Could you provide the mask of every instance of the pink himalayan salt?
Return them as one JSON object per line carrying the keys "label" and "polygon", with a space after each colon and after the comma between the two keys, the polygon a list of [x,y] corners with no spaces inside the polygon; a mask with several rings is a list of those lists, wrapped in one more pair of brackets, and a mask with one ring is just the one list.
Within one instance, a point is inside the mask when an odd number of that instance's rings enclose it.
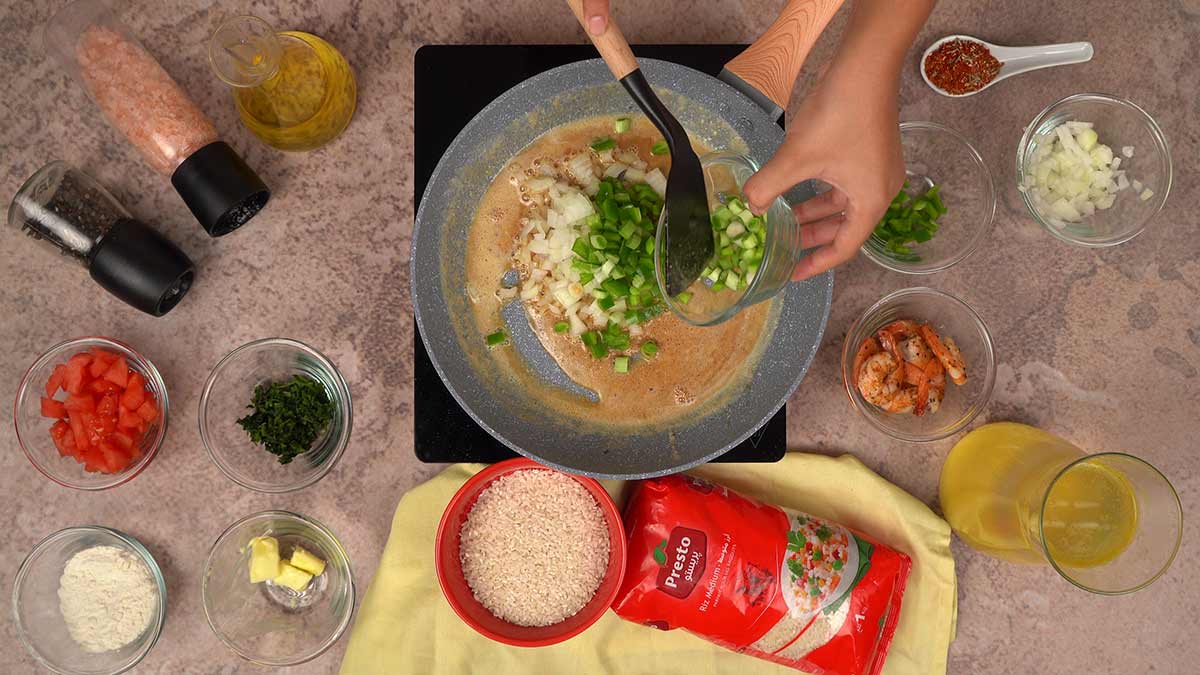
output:
{"label": "pink himalayan salt", "polygon": [[155,59],[140,46],[110,28],[97,25],[88,28],[80,38],[76,51],[82,79],[96,102],[114,127],[123,133],[156,171],[168,176],[195,151],[219,139],[217,131],[211,122]]}

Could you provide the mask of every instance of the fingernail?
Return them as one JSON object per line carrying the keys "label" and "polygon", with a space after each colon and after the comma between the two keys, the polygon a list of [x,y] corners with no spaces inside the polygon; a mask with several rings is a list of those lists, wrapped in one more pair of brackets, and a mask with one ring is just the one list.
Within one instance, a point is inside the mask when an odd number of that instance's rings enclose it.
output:
{"label": "fingernail", "polygon": [[589,31],[594,35],[601,35],[604,31],[606,27],[606,22],[603,16],[595,15],[588,19]]}

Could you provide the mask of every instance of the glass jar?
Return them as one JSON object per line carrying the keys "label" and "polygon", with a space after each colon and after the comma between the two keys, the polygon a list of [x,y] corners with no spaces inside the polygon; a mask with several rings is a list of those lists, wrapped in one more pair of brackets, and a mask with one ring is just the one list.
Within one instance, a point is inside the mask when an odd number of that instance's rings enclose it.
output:
{"label": "glass jar", "polygon": [[1113,595],[1142,589],[1166,572],[1179,549],[1182,532],[1181,501],[1166,477],[1147,462],[1124,453],[1089,454],[1062,438],[1030,426],[1014,423],[991,423],[974,430],[956,444],[943,465],[939,489],[941,506],[949,524],[967,544],[989,555],[1012,562],[1050,565],[1071,583],[1091,592]]}
{"label": "glass jar", "polygon": [[245,223],[267,203],[270,190],[231,147],[221,140],[214,125],[102,0],[75,0],[56,13],[45,26],[44,42],[47,53],[82,85],[112,127],[123,133],[151,167],[169,178],[194,215],[212,236],[227,234]]}
{"label": "glass jar", "polygon": [[9,225],[61,254],[65,258],[86,267],[94,280],[124,302],[154,316],[161,316],[176,306],[190,288],[194,279],[194,266],[181,250],[150,227],[131,217],[129,212],[99,183],[62,161],[53,161],[35,172],[16,192],[8,212]]}

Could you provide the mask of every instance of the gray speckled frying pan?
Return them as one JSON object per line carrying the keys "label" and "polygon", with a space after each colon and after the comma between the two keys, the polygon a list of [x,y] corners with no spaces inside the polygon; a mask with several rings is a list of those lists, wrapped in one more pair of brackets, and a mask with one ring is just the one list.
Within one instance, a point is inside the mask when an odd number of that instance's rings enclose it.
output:
{"label": "gray speckled frying pan", "polygon": [[[556,126],[595,115],[631,114],[636,107],[600,59],[565,65],[532,77],[498,97],[463,129],[441,159],[426,188],[413,232],[412,293],[418,328],[434,366],[457,401],[485,429],[516,452],[559,469],[597,477],[633,479],[675,473],[718,457],[749,437],[784,405],[804,376],[820,344],[832,297],[832,273],[791,285],[775,299],[773,333],[744,386],[668,428],[617,432],[592,420],[551,412],[530,392],[528,378],[513,378],[490,355],[468,305],[464,252],[475,207],[501,168],[527,144]],[[747,154],[761,163],[770,158],[784,137],[778,118],[804,54],[821,26],[812,25],[812,37],[791,40],[789,55],[796,55],[794,71],[773,74],[785,87],[751,86],[748,81],[759,78],[752,65],[779,44],[762,49],[780,21],[760,41],[732,62],[718,79],[674,63],[642,58],[640,66],[664,102],[690,132],[716,148]],[[542,386],[572,389],[542,349],[526,337],[532,333],[511,305],[504,313],[518,349]],[[806,184],[789,194],[792,204],[813,194]],[[788,10],[810,3],[793,0]]]}

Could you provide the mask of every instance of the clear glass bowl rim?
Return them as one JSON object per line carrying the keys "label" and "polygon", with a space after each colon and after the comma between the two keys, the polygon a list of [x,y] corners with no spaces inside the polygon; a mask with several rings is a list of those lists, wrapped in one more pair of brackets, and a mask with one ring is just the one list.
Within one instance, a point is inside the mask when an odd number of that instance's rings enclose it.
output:
{"label": "clear glass bowl rim", "polygon": [[[15,397],[13,411],[13,424],[18,443],[28,460],[40,473],[56,483],[65,487],[88,491],[99,491],[116,487],[131,480],[147,468],[161,447],[167,431],[169,419],[169,399],[166,384],[156,366],[147,358],[131,346],[116,339],[100,336],[83,336],[61,342],[44,351],[26,371],[21,380]],[[63,354],[76,348],[83,349],[97,344],[132,354],[140,367],[145,370],[156,393],[161,392],[159,403],[161,422],[152,444],[141,459],[123,472],[112,475],[115,480],[90,485],[80,484],[56,476],[36,459],[34,453],[28,448],[20,430],[19,417],[21,408],[31,394],[40,397],[44,392],[31,383],[30,379],[35,370],[58,358]]]}
{"label": "clear glass bowl rim", "polygon": [[152,627],[152,634],[135,659],[118,670],[112,671],[111,675],[126,672],[140,663],[156,644],[165,625],[167,613],[167,591],[165,579],[159,566],[148,549],[132,536],[108,527],[90,525],[70,527],[58,530],[39,541],[22,562],[14,578],[12,594],[12,612],[18,640],[39,664],[60,675],[72,675],[75,671],[62,670],[54,666],[39,652],[35,649],[27,636],[28,632],[20,619],[20,591],[35,558],[49,545],[76,534],[99,533],[116,537],[146,563],[157,586],[159,602],[155,621]]}
{"label": "clear glass bowl rim", "polygon": [[[890,437],[907,442],[920,443],[942,440],[959,432],[972,422],[990,403],[994,390],[996,371],[995,346],[992,336],[981,316],[966,302],[947,292],[927,287],[910,287],[891,292],[874,303],[857,318],[848,331],[843,346],[841,363],[842,377],[845,391],[855,409],[875,427]],[[849,372],[853,361],[852,344],[860,342],[863,336],[857,335],[868,319],[889,305],[911,296],[934,296],[947,300],[960,307],[973,322],[983,337],[983,343],[987,366],[985,370],[983,388],[980,392],[976,409],[945,430],[931,433],[905,433],[884,425],[864,407],[867,403],[861,402],[853,389]]]}
{"label": "clear glass bowl rim", "polygon": [[1103,590],[1090,587],[1074,578],[1063,569],[1048,553],[1049,549],[1043,530],[1039,536],[1042,554],[1057,573],[1073,585],[1081,589],[1098,595],[1115,596],[1128,594],[1144,589],[1160,578],[1170,569],[1180,550],[1183,536],[1184,522],[1182,505],[1178,492],[1172,483],[1159,469],[1142,458],[1124,452],[1103,452],[1083,456],[1072,461],[1055,475],[1047,487],[1038,510],[1038,520],[1043,520],[1050,492],[1053,487],[1066,472],[1078,465],[1101,458],[1110,457],[1130,460],[1143,465],[1159,476],[1170,490],[1174,499],[1179,525],[1172,552],[1162,567],[1156,573],[1145,580],[1126,589],[1110,590]]}
{"label": "clear glass bowl rim", "polygon": [[902,136],[905,131],[932,131],[945,134],[954,139],[964,147],[974,163],[986,179],[988,206],[984,215],[986,222],[979,225],[977,230],[966,246],[940,263],[927,269],[913,269],[898,261],[890,259],[874,250],[865,241],[860,250],[865,256],[877,264],[891,271],[913,275],[926,275],[944,271],[963,261],[977,251],[989,234],[994,224],[997,205],[997,196],[994,177],[983,158],[974,145],[960,132],[948,126],[932,121],[904,121],[899,126]]}
{"label": "clear glass bowl rim", "polygon": [[1015,156],[1015,181],[1017,186],[1023,185],[1027,149],[1033,141],[1033,135],[1043,122],[1060,107],[1082,101],[1109,103],[1130,110],[1143,119],[1165,163],[1165,183],[1159,193],[1157,206],[1136,229],[1110,240],[1102,241],[1084,241],[1068,236],[1044,220],[1025,191],[1018,190],[1026,209],[1037,223],[1056,239],[1073,245],[1090,248],[1105,248],[1125,243],[1140,235],[1164,207],[1173,183],[1173,162],[1168,141],[1154,118],[1140,106],[1125,98],[1105,93],[1083,92],[1064,97],[1041,110],[1026,127],[1019,142]]}
{"label": "clear glass bowl rim", "polygon": [[[225,476],[242,487],[259,492],[275,494],[300,490],[321,480],[337,464],[348,445],[352,430],[352,402],[350,390],[340,371],[324,354],[302,342],[288,338],[263,338],[243,344],[227,354],[216,364],[206,380],[199,401],[198,423],[202,442],[211,460]],[[342,431],[333,450],[320,470],[296,483],[277,486],[265,486],[245,479],[222,460],[207,429],[207,409],[212,389],[222,372],[248,351],[265,346],[280,346],[300,351],[312,358],[331,376],[342,404]]]}
{"label": "clear glass bowl rim", "polygon": [[[250,514],[236,521],[223,530],[211,546],[201,574],[201,605],[209,628],[223,644],[240,657],[254,664],[275,667],[295,666],[312,660],[322,655],[339,640],[348,628],[357,606],[355,585],[350,557],[342,543],[327,526],[310,517],[286,510],[268,510]],[[256,658],[242,651],[216,627],[207,599],[209,575],[215,554],[222,543],[235,532],[257,520],[271,520],[293,519],[321,533],[332,545],[337,555],[344,561],[347,578],[349,607],[336,629],[318,649],[295,660],[270,661]]]}

